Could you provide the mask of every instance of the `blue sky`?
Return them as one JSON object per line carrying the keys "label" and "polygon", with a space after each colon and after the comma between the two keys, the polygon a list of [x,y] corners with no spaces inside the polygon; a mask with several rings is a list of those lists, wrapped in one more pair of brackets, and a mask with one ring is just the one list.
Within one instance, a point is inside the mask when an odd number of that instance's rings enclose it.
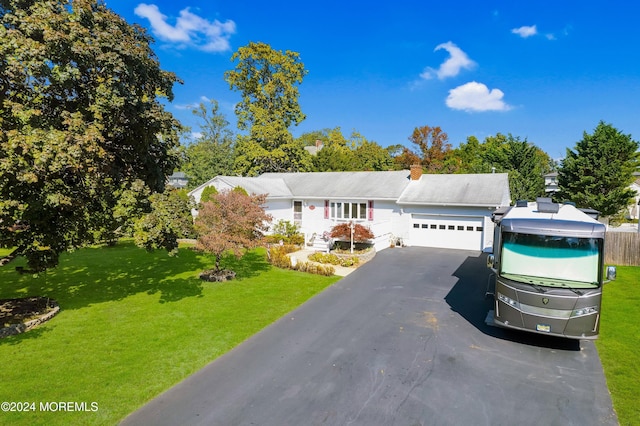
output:
{"label": "blue sky", "polygon": [[154,47],[163,69],[175,72],[185,83],[175,87],[175,101],[167,108],[184,124],[198,131],[198,122],[189,109],[203,100],[216,99],[235,131],[234,103],[240,100],[223,79],[224,72],[234,67],[230,59],[233,52],[251,41],[269,43],[274,49],[298,51],[308,73],[300,87],[300,104],[308,119],[291,130],[295,134],[340,126],[346,137],[354,130],[383,146],[402,144],[411,147],[408,137],[416,126],[439,126],[447,133],[454,148],[473,135],[482,141],[486,136],[510,133],[537,145],[554,158],[560,158],[602,120],[640,141],[640,2],[615,0],[611,1],[469,1],[447,2],[421,1],[370,2],[326,0],[322,2],[282,1],[267,2],[248,0],[216,1],[195,0],[132,2],[128,0],[106,0],[107,5],[131,23],[137,23],[148,29],[156,40]]}

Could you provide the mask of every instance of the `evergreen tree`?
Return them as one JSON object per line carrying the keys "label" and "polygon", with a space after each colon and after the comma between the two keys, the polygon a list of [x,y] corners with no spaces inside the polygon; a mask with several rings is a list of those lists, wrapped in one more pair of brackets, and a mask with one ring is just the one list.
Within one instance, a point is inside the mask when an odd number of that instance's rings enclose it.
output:
{"label": "evergreen tree", "polygon": [[559,201],[568,200],[575,202],[578,207],[591,208],[597,210],[604,216],[614,215],[629,205],[636,193],[629,188],[634,179],[633,173],[637,171],[640,164],[638,153],[638,142],[633,140],[630,135],[623,134],[611,125],[601,121],[597,126],[592,135],[584,132],[582,140],[578,142],[573,150],[567,148],[567,156],[561,163],[558,173],[559,192],[555,195]]}

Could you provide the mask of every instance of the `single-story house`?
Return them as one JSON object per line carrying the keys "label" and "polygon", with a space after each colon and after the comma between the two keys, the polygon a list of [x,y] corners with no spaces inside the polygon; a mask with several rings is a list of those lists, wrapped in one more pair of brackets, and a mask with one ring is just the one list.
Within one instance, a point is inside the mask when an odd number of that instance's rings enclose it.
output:
{"label": "single-story house", "polygon": [[189,192],[198,203],[204,187],[215,186],[218,191],[228,190],[240,186],[251,194],[268,194],[265,209],[273,218],[273,223],[283,220],[298,224],[306,242],[317,246],[322,237],[336,224],[353,221],[369,227],[375,235],[374,244],[377,250],[385,249],[395,242],[400,242],[404,245],[474,250],[483,250],[492,247],[494,226],[490,216],[496,208],[510,205],[508,175],[504,173],[480,174],[423,174],[420,166],[408,171],[278,173],[266,173],[256,177],[218,176]]}

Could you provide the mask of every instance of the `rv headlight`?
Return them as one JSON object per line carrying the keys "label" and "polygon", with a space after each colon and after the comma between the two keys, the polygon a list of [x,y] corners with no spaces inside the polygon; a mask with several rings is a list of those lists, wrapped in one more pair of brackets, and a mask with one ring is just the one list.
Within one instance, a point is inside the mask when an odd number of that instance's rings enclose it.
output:
{"label": "rv headlight", "polygon": [[586,307],[573,310],[571,314],[571,317],[578,317],[593,314],[598,312],[597,306],[592,306],[594,307]]}
{"label": "rv headlight", "polygon": [[519,303],[516,301],[498,292],[498,299],[504,303],[516,309],[520,309]]}

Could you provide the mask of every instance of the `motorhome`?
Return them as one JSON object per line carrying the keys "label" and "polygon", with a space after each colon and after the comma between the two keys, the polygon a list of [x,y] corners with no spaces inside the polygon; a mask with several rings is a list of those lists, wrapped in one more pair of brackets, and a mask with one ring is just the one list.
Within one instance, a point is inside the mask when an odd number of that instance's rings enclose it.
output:
{"label": "motorhome", "polygon": [[[599,332],[604,266],[604,245],[606,226],[595,219],[593,210],[588,214],[569,203],[557,204],[544,197],[536,202],[518,201],[516,205],[495,213],[493,219],[496,224],[493,251],[487,258],[487,265],[492,271],[493,291],[487,290],[494,298],[494,308],[487,317],[487,322],[498,326],[574,339],[596,339]],[[608,267],[606,273],[608,279],[615,279],[615,267]]]}

